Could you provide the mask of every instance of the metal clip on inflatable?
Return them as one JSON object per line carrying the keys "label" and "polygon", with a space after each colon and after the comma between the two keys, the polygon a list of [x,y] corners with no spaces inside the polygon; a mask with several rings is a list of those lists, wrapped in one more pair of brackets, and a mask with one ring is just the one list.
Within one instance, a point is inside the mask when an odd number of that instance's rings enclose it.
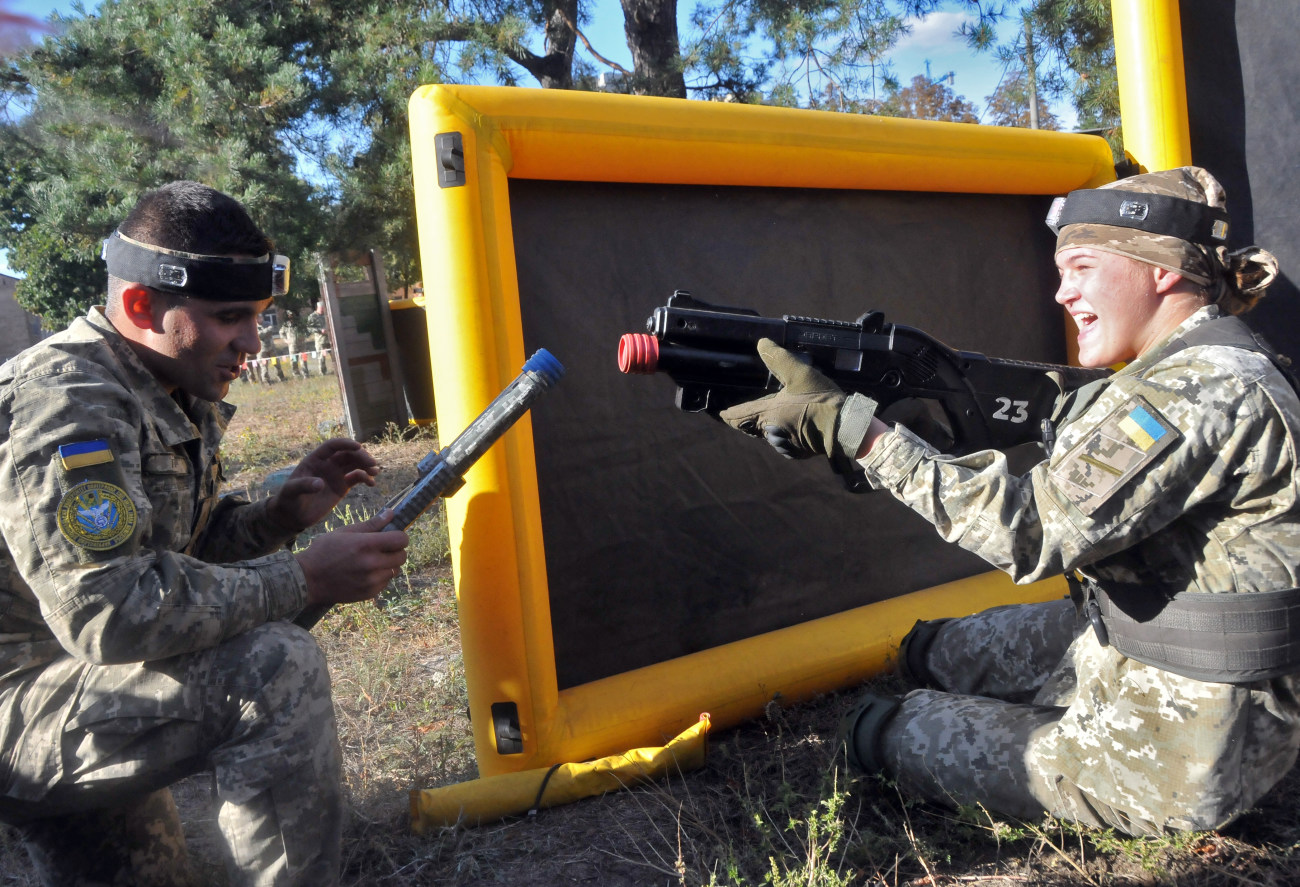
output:
{"label": "metal clip on inflatable", "polygon": [[[543,392],[555,386],[564,374],[564,366],[544,348],[538,350],[525,363],[520,373],[452,443],[443,449],[430,452],[416,465],[419,477],[412,485],[384,505],[393,509],[395,515],[383,530],[405,530],[430,508],[437,499],[451,496],[463,486],[465,473],[530,407]],[[329,610],[328,605],[306,608],[295,621],[300,626],[311,628]]]}

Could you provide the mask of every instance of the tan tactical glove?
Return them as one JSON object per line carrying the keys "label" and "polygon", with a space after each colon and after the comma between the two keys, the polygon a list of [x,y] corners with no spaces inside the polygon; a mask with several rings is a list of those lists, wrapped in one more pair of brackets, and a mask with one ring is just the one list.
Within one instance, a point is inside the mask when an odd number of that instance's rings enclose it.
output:
{"label": "tan tactical glove", "polygon": [[762,436],[785,458],[806,458],[816,455],[826,455],[836,463],[851,461],[865,436],[876,407],[875,401],[856,393],[847,398],[842,390],[822,373],[770,339],[758,341],[757,350],[764,363],[782,386],[781,390],[759,399],[734,406],[720,413],[720,418],[728,425],[752,436]]}

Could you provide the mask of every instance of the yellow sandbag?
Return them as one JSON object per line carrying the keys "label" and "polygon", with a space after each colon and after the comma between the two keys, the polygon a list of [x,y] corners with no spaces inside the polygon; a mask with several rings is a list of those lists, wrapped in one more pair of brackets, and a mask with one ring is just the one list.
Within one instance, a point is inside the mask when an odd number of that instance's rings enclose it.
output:
{"label": "yellow sandbag", "polygon": [[570,763],[489,777],[435,789],[413,790],[410,795],[412,827],[417,834],[426,828],[459,824],[475,825],[558,805],[620,789],[676,772],[684,772],[701,767],[704,762],[710,721],[707,712],[694,724],[662,747],[641,748],[583,763]]}

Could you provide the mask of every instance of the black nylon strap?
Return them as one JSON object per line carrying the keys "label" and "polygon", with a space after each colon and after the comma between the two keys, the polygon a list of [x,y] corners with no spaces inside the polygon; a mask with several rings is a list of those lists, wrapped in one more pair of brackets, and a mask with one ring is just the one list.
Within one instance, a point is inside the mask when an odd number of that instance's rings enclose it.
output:
{"label": "black nylon strap", "polygon": [[1185,592],[1174,595],[1156,615],[1140,622],[1122,610],[1103,590],[1094,585],[1095,598],[1109,635],[1110,644],[1130,658],[1201,681],[1239,683],[1264,680],[1300,671],[1300,588],[1254,593],[1207,593]]}
{"label": "black nylon strap", "polygon": [[1223,346],[1240,348],[1258,353],[1268,358],[1296,391],[1300,394],[1300,381],[1295,374],[1290,359],[1276,350],[1262,334],[1256,332],[1240,318],[1233,316],[1222,316],[1196,326],[1180,337],[1169,342],[1156,359],[1160,359],[1189,347],[1198,346]]}
{"label": "black nylon strap", "polygon": [[1228,218],[1227,212],[1194,201],[1157,194],[1116,189],[1078,189],[1069,194],[1059,216],[1054,222],[1057,230],[1071,224],[1088,223],[1124,227],[1172,237],[1207,246],[1223,245],[1226,241]]}
{"label": "black nylon strap", "polygon": [[215,301],[258,301],[272,297],[274,257],[268,254],[262,261],[251,261],[222,257],[200,257],[159,251],[123,238],[115,231],[104,243],[103,255],[109,274],[122,280],[141,284],[152,289]]}
{"label": "black nylon strap", "polygon": [[525,815],[531,817],[535,817],[539,812],[546,788],[552,776],[565,763],[561,762],[553,765],[545,774],[540,784],[535,798],[533,803]]}

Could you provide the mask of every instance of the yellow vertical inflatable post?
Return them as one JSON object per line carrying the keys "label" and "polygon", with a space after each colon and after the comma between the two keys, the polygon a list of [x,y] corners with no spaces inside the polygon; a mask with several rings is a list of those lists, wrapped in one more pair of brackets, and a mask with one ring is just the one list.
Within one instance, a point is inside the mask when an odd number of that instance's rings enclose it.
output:
{"label": "yellow vertical inflatable post", "polygon": [[[429,333],[432,378],[454,380],[437,392],[436,413],[440,431],[448,440],[471,422],[519,370],[524,358],[512,240],[509,235],[507,186],[510,152],[490,120],[480,122],[450,91],[435,92],[426,113],[411,115],[412,139],[418,153],[428,151],[439,159],[414,165],[414,189],[420,209],[419,234]],[[477,657],[467,652],[466,674],[477,759],[481,762],[510,761],[520,747],[536,743],[530,732],[540,717],[544,722],[557,691],[544,666],[529,682],[522,678],[533,673],[528,656],[545,657],[550,647],[529,642],[528,634],[539,623],[549,625],[545,597],[522,598],[511,592],[541,569],[540,532],[530,423],[527,415],[475,465],[461,493],[447,500],[448,524],[462,636],[491,639],[490,654]],[[506,733],[514,732],[514,747],[502,747],[497,703],[512,706]],[[446,178],[448,169],[460,163],[459,180]]]}
{"label": "yellow vertical inflatable post", "polygon": [[1179,8],[1178,0],[1112,0],[1112,14],[1125,150],[1147,171],[1176,168],[1191,163],[1191,153]]}

